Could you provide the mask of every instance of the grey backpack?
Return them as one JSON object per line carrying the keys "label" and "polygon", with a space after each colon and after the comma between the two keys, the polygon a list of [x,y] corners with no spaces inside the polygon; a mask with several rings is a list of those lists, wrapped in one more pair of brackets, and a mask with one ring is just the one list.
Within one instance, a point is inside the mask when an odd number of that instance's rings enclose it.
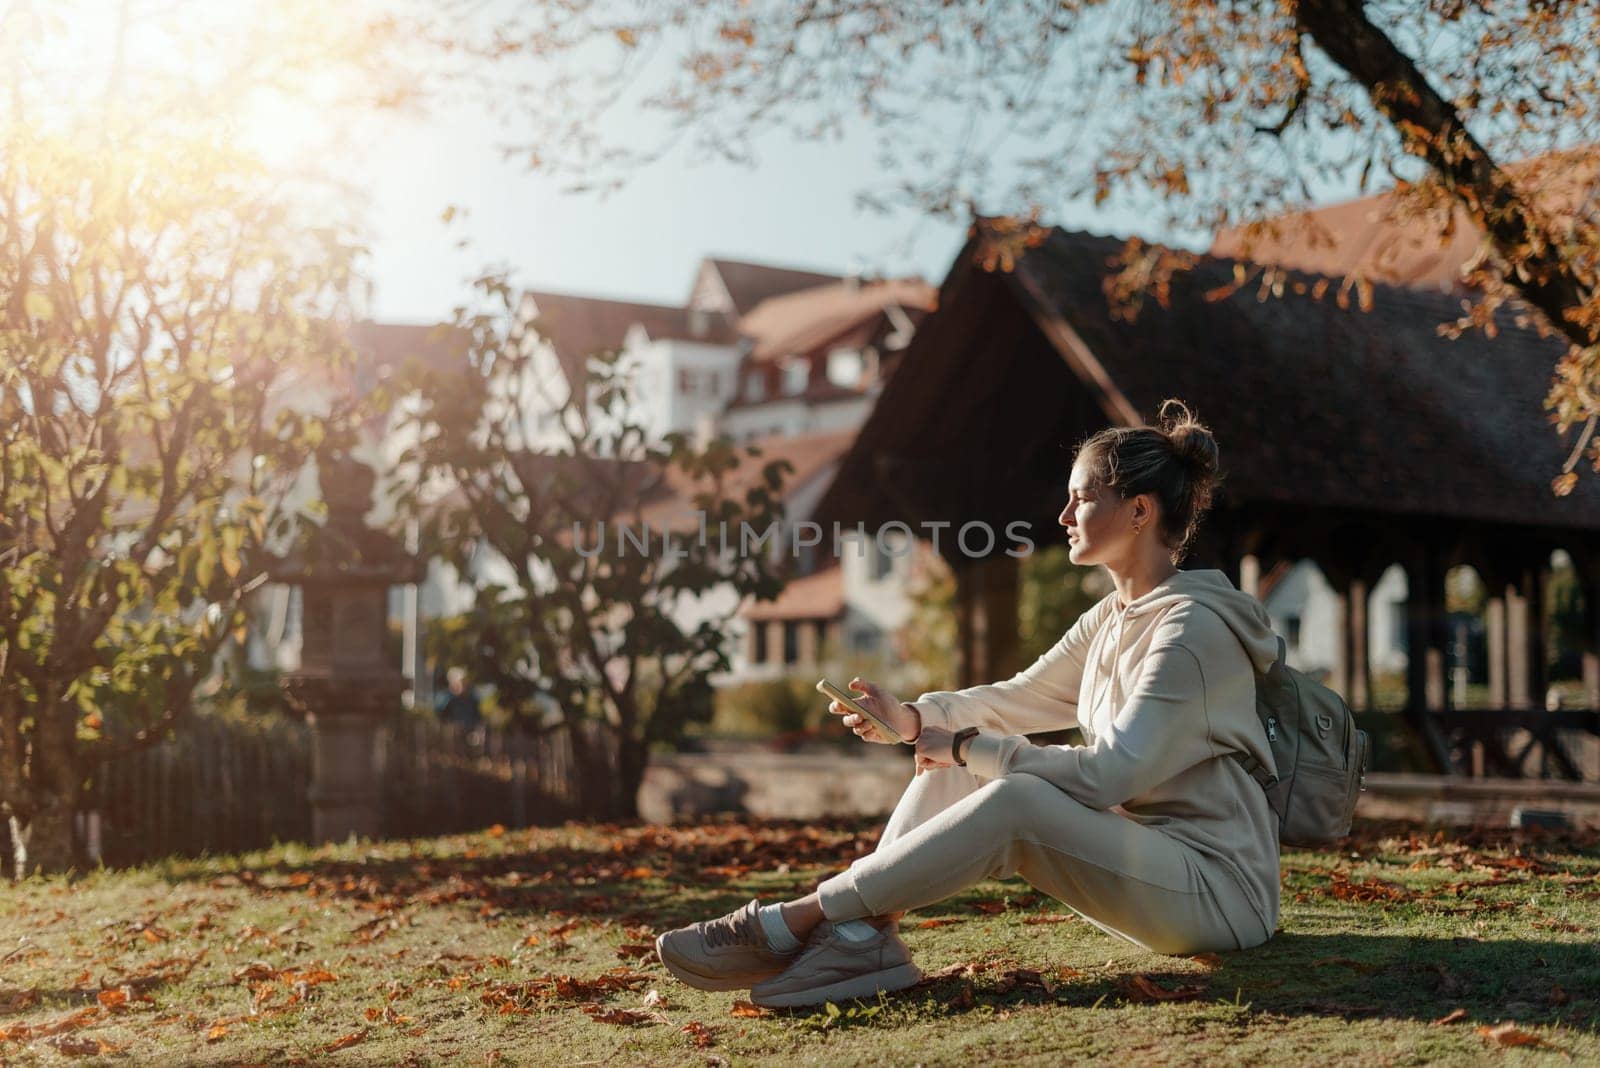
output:
{"label": "grey backpack", "polygon": [[1266,673],[1257,673],[1257,711],[1265,729],[1277,774],[1253,757],[1235,754],[1248,773],[1262,786],[1279,821],[1279,841],[1290,846],[1320,846],[1348,835],[1359,794],[1364,788],[1369,752],[1368,734],[1356,728],[1350,708],[1338,694],[1287,664],[1285,639],[1278,637],[1278,658]]}

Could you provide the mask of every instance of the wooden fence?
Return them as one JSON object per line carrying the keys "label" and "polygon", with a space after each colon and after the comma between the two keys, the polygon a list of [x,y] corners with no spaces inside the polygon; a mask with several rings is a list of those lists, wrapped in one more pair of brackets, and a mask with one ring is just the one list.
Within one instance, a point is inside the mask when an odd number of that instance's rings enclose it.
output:
{"label": "wooden fence", "polygon": [[[195,717],[177,738],[102,765],[97,770],[76,823],[81,854],[115,867],[167,856],[238,852],[269,847],[276,841],[308,841],[310,836],[310,732],[304,724],[286,720],[256,722]],[[380,770],[383,834],[389,838],[465,832],[498,823],[512,828],[579,817],[578,780],[571,740],[565,728],[541,732],[481,728],[469,730],[419,717],[398,717],[378,735],[376,759]]]}

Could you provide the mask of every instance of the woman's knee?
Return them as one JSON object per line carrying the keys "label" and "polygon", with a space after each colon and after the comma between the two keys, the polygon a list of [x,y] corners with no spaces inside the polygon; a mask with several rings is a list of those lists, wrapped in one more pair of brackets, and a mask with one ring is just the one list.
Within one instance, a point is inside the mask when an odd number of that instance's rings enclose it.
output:
{"label": "woman's knee", "polygon": [[1027,773],[1010,773],[989,781],[979,789],[977,806],[1008,826],[1029,826],[1042,817],[1053,817],[1066,795],[1055,785],[1037,776]]}

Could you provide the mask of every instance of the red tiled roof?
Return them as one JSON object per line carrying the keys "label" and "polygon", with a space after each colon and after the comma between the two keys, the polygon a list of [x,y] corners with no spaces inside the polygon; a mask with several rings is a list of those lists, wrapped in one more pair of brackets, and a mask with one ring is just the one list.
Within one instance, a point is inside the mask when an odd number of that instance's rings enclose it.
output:
{"label": "red tiled roof", "polygon": [[[725,493],[736,498],[742,498],[746,492],[760,484],[764,467],[774,460],[786,460],[794,468],[784,476],[784,493],[787,498],[841,458],[850,447],[856,432],[849,430],[786,436],[770,436],[753,440],[740,448],[740,465],[724,477]],[[694,510],[692,501],[698,485],[684,476],[679,469],[673,468],[669,473],[664,491],[652,497],[642,510],[642,519],[654,527],[669,523],[677,530]],[[760,455],[751,459],[743,453],[746,446],[760,449]]]}
{"label": "red tiled roof", "polygon": [[777,598],[771,601],[749,601],[739,610],[742,617],[753,622],[788,620],[834,619],[844,612],[844,587],[841,565],[834,563],[824,569],[789,581]]}
{"label": "red tiled roof", "polygon": [[[1216,234],[1210,253],[1335,277],[1357,272],[1372,280],[1397,285],[1448,289],[1460,287],[1462,267],[1479,252],[1484,232],[1458,207],[1451,212],[1451,235],[1443,239],[1444,213],[1411,219],[1396,217],[1404,208],[1393,191],[1223,229]],[[1600,146],[1587,146],[1512,164],[1506,168],[1558,230],[1569,224],[1574,211],[1593,211],[1600,188]]]}
{"label": "red tiled roof", "polygon": [[936,305],[937,290],[918,277],[857,283],[835,282],[768,299],[740,319],[739,330],[754,340],[753,359],[765,359],[780,355],[810,353],[840,345],[862,345],[877,332],[890,305],[925,313]]}
{"label": "red tiled roof", "polygon": [[764,301],[783,294],[840,281],[840,275],[811,270],[752,263],[709,256],[707,261],[717,273],[733,304],[734,312],[740,316],[747,314]]}
{"label": "red tiled roof", "polygon": [[688,310],[679,307],[587,297],[530,290],[526,296],[534,305],[537,326],[551,344],[569,382],[581,382],[586,361],[591,354],[620,347],[632,325],[640,325],[651,338],[666,338],[727,344],[734,340],[735,335],[723,317],[712,313],[698,332]]}

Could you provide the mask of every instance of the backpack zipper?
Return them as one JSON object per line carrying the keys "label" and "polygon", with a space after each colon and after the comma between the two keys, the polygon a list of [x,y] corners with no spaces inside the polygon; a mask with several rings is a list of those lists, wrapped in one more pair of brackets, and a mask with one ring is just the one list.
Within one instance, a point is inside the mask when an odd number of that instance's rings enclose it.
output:
{"label": "backpack zipper", "polygon": [[1277,721],[1275,716],[1269,716],[1266,722],[1266,729],[1269,742],[1275,742],[1277,739]]}

